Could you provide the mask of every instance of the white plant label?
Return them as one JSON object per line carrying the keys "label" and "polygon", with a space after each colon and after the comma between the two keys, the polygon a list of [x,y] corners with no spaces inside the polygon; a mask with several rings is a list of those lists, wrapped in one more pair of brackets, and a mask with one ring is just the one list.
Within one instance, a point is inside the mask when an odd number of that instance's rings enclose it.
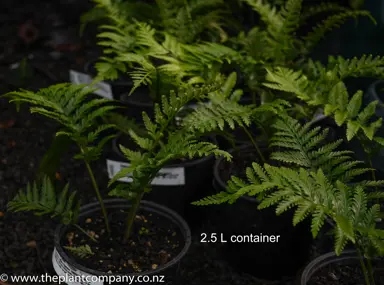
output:
{"label": "white plant label", "polygon": [[[70,75],[69,73],[71,83],[76,84],[90,84],[93,82],[93,78],[90,75],[76,71],[72,70],[70,70]],[[113,99],[113,95],[111,86],[108,84],[104,82],[99,82],[95,84],[94,83],[93,87],[98,89],[97,90],[93,92],[97,95],[98,95],[107,99]]]}
{"label": "white plant label", "polygon": [[[178,186],[185,185],[185,171],[184,167],[167,167],[160,170],[152,181],[152,185],[163,186]],[[130,166],[130,164],[125,162],[110,160],[108,159],[106,160],[109,178],[113,178],[119,171]],[[119,179],[119,181],[124,182],[132,182],[132,179],[130,175],[126,177]]]}
{"label": "white plant label", "polygon": [[89,274],[78,269],[67,263],[61,256],[58,251],[54,248],[52,259],[53,266],[55,271],[59,277],[59,280],[63,279],[62,281],[69,285],[104,285],[104,282],[100,282],[98,276]]}

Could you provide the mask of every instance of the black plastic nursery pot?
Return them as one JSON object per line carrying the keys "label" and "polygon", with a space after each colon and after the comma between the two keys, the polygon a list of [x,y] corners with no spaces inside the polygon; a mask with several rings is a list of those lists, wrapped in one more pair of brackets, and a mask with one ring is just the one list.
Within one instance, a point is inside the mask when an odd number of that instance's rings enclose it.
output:
{"label": "black plastic nursery pot", "polygon": [[[115,236],[122,236],[126,213],[131,206],[130,202],[124,199],[106,199],[105,204],[111,226],[112,233],[109,239],[107,234],[100,229],[105,225],[102,218],[100,205],[96,203],[89,204],[82,207],[79,218],[79,224],[90,233],[94,230],[94,237],[98,237],[99,243],[94,243],[90,240],[86,240],[96,255],[82,260],[69,252],[64,246],[70,242],[70,236],[74,245],[87,238],[74,228],[61,225],[56,228],[54,239],[54,251],[52,257],[53,267],[56,272],[66,283],[74,285],[87,284],[140,284],[145,283],[158,284],[168,282],[177,282],[179,275],[179,267],[182,259],[188,251],[191,243],[191,233],[188,225],[177,213],[165,207],[149,201],[141,201],[138,213],[136,217],[133,233],[139,237],[124,247]],[[148,234],[140,232],[140,227],[150,229]],[[143,256],[148,256],[149,265],[141,261]],[[152,229],[157,229],[158,233],[151,233]],[[82,284],[80,279],[81,275],[84,279]],[[135,253],[130,255],[129,251]]]}
{"label": "black plastic nursery pot", "polygon": [[374,101],[378,100],[378,104],[376,108],[376,115],[380,117],[384,117],[384,81],[382,80],[378,80],[371,84],[367,90],[365,94],[365,103],[367,104]]}
{"label": "black plastic nursery pot", "polygon": [[[170,208],[177,212],[185,218],[191,226],[196,226],[200,223],[205,212],[202,208],[191,205],[192,202],[212,193],[211,180],[212,182],[212,169],[214,160],[212,156],[191,160],[186,160],[174,162],[160,170],[157,176],[152,182],[152,191],[145,194],[144,199],[155,202]],[[133,144],[128,136],[119,134],[112,142],[112,150],[108,155],[106,162],[107,166],[108,174],[110,178],[123,168],[128,167],[129,163],[119,149],[119,144],[129,147]],[[120,183],[128,183],[131,181],[128,176],[119,180]]]}
{"label": "black plastic nursery pot", "polygon": [[[307,265],[303,271],[297,283],[299,285],[340,285],[349,284],[354,285],[361,284],[361,285],[365,284],[364,277],[361,267],[357,252],[354,250],[346,250],[339,256],[332,252],[319,256]],[[384,264],[383,260],[372,260],[373,264],[373,267],[376,284],[384,284]]]}
{"label": "black plastic nursery pot", "polygon": [[[293,227],[292,222],[292,213],[288,212],[280,216],[276,216],[274,208],[258,210],[258,202],[255,197],[243,196],[232,205],[224,204],[215,206],[214,212],[217,227],[216,231],[223,235],[227,241],[224,247],[224,253],[229,263],[242,271],[253,275],[258,278],[266,280],[281,280],[285,278],[292,278],[308,261],[312,238],[310,234],[309,226],[304,223]],[[217,192],[224,191],[227,185],[226,181],[233,175],[240,177],[244,176],[245,168],[252,163],[260,160],[252,146],[245,145],[230,151],[233,156],[232,162],[228,162],[222,159],[217,160],[214,167],[214,186]],[[264,148],[264,155],[268,154]],[[232,237],[236,242],[231,242]]]}
{"label": "black plastic nursery pot", "polygon": [[149,117],[153,119],[154,107],[154,103],[152,99],[149,95],[149,90],[144,86],[137,89],[130,95],[126,93],[121,94],[120,98],[120,102],[123,108],[119,112],[129,118],[133,118],[138,122],[142,122],[142,112],[146,112]]}
{"label": "black plastic nursery pot", "polygon": [[218,134],[216,138],[218,143],[219,147],[226,150],[235,148],[251,144],[251,139],[247,133],[248,131],[254,140],[259,141],[266,141],[266,137],[262,134],[261,134],[256,125],[253,124],[245,130],[242,128],[237,128],[233,130],[228,130],[223,134]]}
{"label": "black plastic nursery pot", "polygon": [[[129,77],[125,75],[121,75],[117,80],[109,80],[103,81],[103,82],[111,87],[111,90],[113,95],[113,99],[118,100],[120,100],[122,94],[129,92],[133,86],[133,82],[132,81]],[[95,78],[97,74],[97,69],[96,71],[95,65],[98,61],[96,58],[85,63],[84,68],[85,75],[86,74],[90,76],[90,77]]]}

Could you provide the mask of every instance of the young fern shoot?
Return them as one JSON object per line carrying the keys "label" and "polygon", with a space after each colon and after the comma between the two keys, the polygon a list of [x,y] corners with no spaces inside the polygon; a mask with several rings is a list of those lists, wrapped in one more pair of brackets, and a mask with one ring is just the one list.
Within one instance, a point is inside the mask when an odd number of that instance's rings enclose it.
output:
{"label": "young fern shoot", "polygon": [[44,88],[36,92],[25,90],[10,93],[3,95],[11,99],[9,101],[17,104],[24,103],[29,103],[31,113],[37,113],[54,120],[60,124],[63,128],[56,133],[56,136],[68,136],[79,148],[81,152],[74,157],[84,161],[92,182],[94,190],[102,210],[107,230],[110,234],[110,229],[104,204],[100,191],[90,164],[93,161],[97,160],[100,156],[104,145],[115,136],[111,135],[99,139],[103,132],[116,127],[112,124],[102,124],[100,118],[118,107],[111,104],[111,100],[101,98],[89,99],[94,90],[83,85],[72,85],[67,83],[63,83]]}

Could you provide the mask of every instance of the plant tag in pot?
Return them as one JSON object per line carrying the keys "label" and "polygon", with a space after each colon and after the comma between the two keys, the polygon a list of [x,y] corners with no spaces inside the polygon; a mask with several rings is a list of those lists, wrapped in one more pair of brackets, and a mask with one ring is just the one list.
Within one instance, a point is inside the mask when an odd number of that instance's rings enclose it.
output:
{"label": "plant tag in pot", "polygon": [[58,276],[64,280],[59,279],[64,283],[64,282],[69,285],[103,285],[105,282],[100,282],[100,278],[95,275],[91,275],[78,269],[71,265],[63,259],[55,247],[52,257],[52,261],[54,269]]}
{"label": "plant tag in pot", "polygon": [[[184,167],[167,167],[159,170],[156,176],[152,181],[152,185],[163,186],[178,186],[185,185],[185,171]],[[107,159],[107,166],[109,178],[113,178],[120,170],[130,166],[130,164],[126,162],[115,161]],[[132,182],[132,180],[128,175],[127,177],[119,179],[119,181],[124,182]]]}
{"label": "plant tag in pot", "polygon": [[[86,74],[77,71],[71,70],[70,71],[70,79],[71,83],[76,84],[91,84],[93,81],[92,77]],[[104,82],[99,82],[94,85],[94,87],[98,89],[97,90],[93,92],[96,94],[107,99],[113,99],[112,89],[110,85]]]}

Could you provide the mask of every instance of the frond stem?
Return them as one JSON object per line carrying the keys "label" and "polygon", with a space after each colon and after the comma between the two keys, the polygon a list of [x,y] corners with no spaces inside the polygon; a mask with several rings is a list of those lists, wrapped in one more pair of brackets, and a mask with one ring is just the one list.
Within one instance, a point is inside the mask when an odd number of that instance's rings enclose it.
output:
{"label": "frond stem", "polygon": [[257,144],[253,138],[253,137],[246,127],[243,126],[243,129],[249,138],[252,144],[255,148],[263,163],[267,162],[266,161],[260,149]]}
{"label": "frond stem", "polygon": [[[101,208],[105,223],[108,234],[110,234],[111,233],[108,219],[107,212],[105,207],[104,202],[101,196],[98,185],[95,178],[94,174],[91,168],[89,163],[86,160],[85,163],[87,169],[90,176],[91,181],[94,189]],[[85,150],[81,149],[82,153],[84,153],[84,151]]]}
{"label": "frond stem", "polygon": [[98,242],[95,238],[91,236],[81,227],[77,224],[74,224],[74,226],[84,234],[90,238],[93,242],[98,243]]}
{"label": "frond stem", "polygon": [[134,218],[135,220],[136,214],[143,196],[143,193],[139,193],[141,194],[134,200],[132,205],[129,211],[127,218],[127,225],[124,236],[123,243],[124,244],[127,242],[131,234],[133,226]]}
{"label": "frond stem", "polygon": [[368,271],[370,275],[372,281],[372,285],[375,285],[375,279],[373,273],[373,271],[372,262],[370,258],[367,258],[367,261]]}
{"label": "frond stem", "polygon": [[187,0],[184,0],[185,10],[186,8],[187,15],[190,21],[192,22],[192,17],[189,4]]}
{"label": "frond stem", "polygon": [[366,266],[364,261],[364,257],[361,250],[360,250],[359,246],[357,246],[357,250],[359,258],[359,259],[362,269],[363,272],[366,285],[371,285],[370,280],[368,273],[368,270]]}

